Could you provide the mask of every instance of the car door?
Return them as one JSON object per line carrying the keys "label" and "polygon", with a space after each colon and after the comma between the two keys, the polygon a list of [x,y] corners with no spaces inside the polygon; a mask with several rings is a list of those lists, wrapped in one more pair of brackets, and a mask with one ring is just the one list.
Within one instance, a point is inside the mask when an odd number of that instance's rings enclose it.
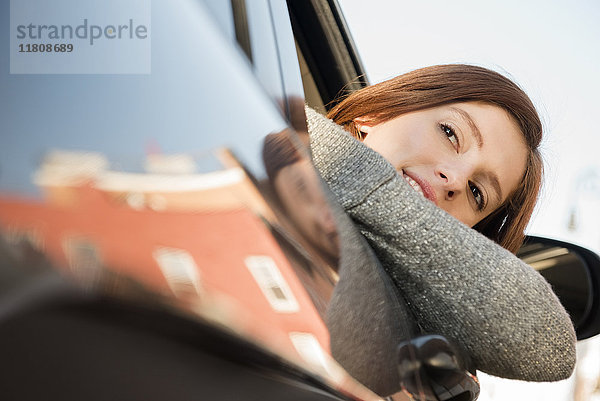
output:
{"label": "car door", "polygon": [[[295,89],[283,79],[270,2],[247,7],[248,30],[263,47],[253,47],[251,59],[242,46],[234,45],[214,13],[203,3],[189,0],[176,3],[152,1],[150,26],[146,26],[152,49],[149,68],[141,73],[118,73],[114,66],[95,65],[94,74],[72,63],[68,71],[42,70],[33,73],[11,68],[9,42],[2,41],[3,61],[0,71],[2,92],[0,167],[0,220],[5,278],[12,267],[33,265],[26,255],[37,254],[70,279],[46,292],[25,290],[45,282],[38,270],[15,273],[22,279],[3,279],[5,304],[12,302],[7,293],[19,294],[10,314],[4,314],[3,345],[15,358],[11,377],[5,377],[14,396],[21,399],[49,396],[89,397],[89,388],[23,386],[27,378],[42,380],[44,375],[81,360],[74,358],[58,359],[60,354],[87,356],[88,374],[79,372],[86,385],[98,385],[89,375],[107,376],[123,347],[115,347],[114,358],[103,359],[80,350],[90,332],[75,324],[67,333],[50,329],[64,326],[46,309],[72,290],[79,305],[86,296],[134,301],[152,310],[161,305],[193,322],[222,328],[314,376],[331,394],[352,382],[346,375],[332,375],[328,351],[329,334],[324,321],[325,309],[337,278],[334,251],[319,249],[289,212],[268,177],[279,170],[264,164],[268,134],[284,139],[283,148],[296,154],[299,160],[308,160],[306,151],[290,126],[289,96]],[[31,327],[31,319],[44,319],[38,350],[45,350],[39,370],[25,352],[33,337],[19,334]],[[325,206],[315,172],[309,165],[295,177],[309,188],[299,195],[320,202],[319,214]],[[63,13],[74,16],[71,26],[102,24],[96,14],[78,15],[71,8]],[[65,57],[62,67],[83,54],[85,44],[73,37],[69,39],[81,53],[52,55]],[[234,34],[237,42],[241,26],[238,2],[232,2]],[[151,390],[162,381],[148,381],[145,386],[130,385],[131,391],[145,387],[144,396],[158,396]],[[36,26],[66,24],[47,13]],[[2,16],[18,18],[9,12],[10,1],[2,1]],[[236,396],[216,381],[225,398]],[[39,64],[45,55],[31,54]],[[96,317],[83,306],[84,316]],[[88,350],[99,344],[90,340]],[[109,387],[97,394],[110,394]]]}

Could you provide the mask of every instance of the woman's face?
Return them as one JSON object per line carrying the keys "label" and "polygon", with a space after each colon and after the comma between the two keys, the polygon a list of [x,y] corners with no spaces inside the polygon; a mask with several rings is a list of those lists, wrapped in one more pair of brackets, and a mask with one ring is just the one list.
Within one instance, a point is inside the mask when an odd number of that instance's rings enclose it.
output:
{"label": "woman's face", "polygon": [[354,120],[362,133],[364,143],[387,159],[415,190],[456,218],[469,226],[473,226],[499,207],[518,186],[526,169],[527,149],[523,136],[516,123],[504,109],[490,104],[478,102],[463,102],[450,104],[405,114],[383,123],[370,126],[366,118]]}

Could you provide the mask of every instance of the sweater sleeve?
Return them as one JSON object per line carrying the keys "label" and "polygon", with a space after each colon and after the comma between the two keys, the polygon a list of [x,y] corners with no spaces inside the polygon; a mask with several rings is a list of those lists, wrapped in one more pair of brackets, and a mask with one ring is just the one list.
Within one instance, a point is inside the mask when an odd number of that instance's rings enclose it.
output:
{"label": "sweater sleeve", "polygon": [[455,341],[468,353],[475,368],[490,374],[506,378],[531,381],[554,381],[568,378],[574,369],[576,337],[570,318],[544,278],[514,255],[486,237],[460,222],[414,191],[384,158],[347,134],[342,128],[311,109],[307,108],[312,153],[315,165],[344,209],[365,237],[394,283],[404,296],[422,328],[427,332],[441,334]]}

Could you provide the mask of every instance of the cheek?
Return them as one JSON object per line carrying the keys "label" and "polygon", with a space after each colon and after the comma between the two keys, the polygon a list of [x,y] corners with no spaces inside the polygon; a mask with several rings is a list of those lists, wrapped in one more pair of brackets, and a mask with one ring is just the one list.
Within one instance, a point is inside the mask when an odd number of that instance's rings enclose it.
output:
{"label": "cheek", "polygon": [[368,135],[363,142],[367,146],[380,154],[393,165],[398,169],[411,164],[422,164],[433,157],[437,157],[439,144],[432,140],[431,135],[418,130],[411,131],[407,130],[397,130],[394,134],[387,132],[377,135],[376,131]]}
{"label": "cheek", "polygon": [[439,207],[458,220],[467,226],[472,227],[485,218],[483,217],[480,219],[474,215],[471,208],[459,202],[451,202],[447,203],[440,203]]}

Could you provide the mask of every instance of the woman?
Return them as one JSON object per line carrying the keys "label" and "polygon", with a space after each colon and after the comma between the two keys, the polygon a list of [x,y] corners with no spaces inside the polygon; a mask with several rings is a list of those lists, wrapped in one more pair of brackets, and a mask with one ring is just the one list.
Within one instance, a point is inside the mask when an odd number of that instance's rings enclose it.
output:
{"label": "woman", "polygon": [[[494,135],[493,128],[500,130],[500,147],[495,147],[491,142],[484,147],[490,152],[479,156],[487,158],[501,155],[512,159],[513,166],[517,171],[519,185],[512,185],[510,193],[502,201],[475,216],[466,216],[462,213],[455,217],[489,237],[514,253],[519,249],[524,237],[523,233],[533,211],[541,184],[542,164],[539,148],[542,136],[542,125],[534,106],[526,94],[510,80],[499,74],[481,67],[465,65],[444,65],[420,69],[354,93],[331,110],[328,117],[359,138],[394,164],[396,160],[389,143],[383,143],[377,138],[364,136],[372,131],[376,132],[402,115],[420,110],[443,106],[453,115],[440,120],[438,128],[446,134],[459,154],[465,154],[460,147],[459,134],[464,131],[465,136],[479,130],[469,113],[460,108],[452,108],[449,103],[480,102],[482,103],[465,105],[481,115],[479,124],[488,123],[490,136]],[[481,198],[481,190],[473,180],[467,189],[477,193],[475,197]],[[447,210],[451,205],[443,202],[441,207],[454,215],[460,212]],[[495,169],[504,170],[501,162]],[[437,171],[433,174],[443,175],[445,171]],[[441,169],[455,167],[437,165]],[[508,178],[506,173],[499,178]],[[453,123],[443,121],[458,121]]]}
{"label": "woman", "polygon": [[[337,125],[307,108],[311,148],[315,164],[337,199],[365,237],[410,308],[423,332],[439,333],[456,342],[472,359],[472,367],[502,377],[534,381],[562,380],[571,374],[575,360],[575,335],[569,317],[543,278],[513,255],[521,243],[539,191],[542,169],[539,147],[542,128],[533,104],[520,88],[502,75],[480,67],[464,65],[444,65],[420,69],[353,93],[327,114]],[[336,352],[332,335],[332,352]]]}

